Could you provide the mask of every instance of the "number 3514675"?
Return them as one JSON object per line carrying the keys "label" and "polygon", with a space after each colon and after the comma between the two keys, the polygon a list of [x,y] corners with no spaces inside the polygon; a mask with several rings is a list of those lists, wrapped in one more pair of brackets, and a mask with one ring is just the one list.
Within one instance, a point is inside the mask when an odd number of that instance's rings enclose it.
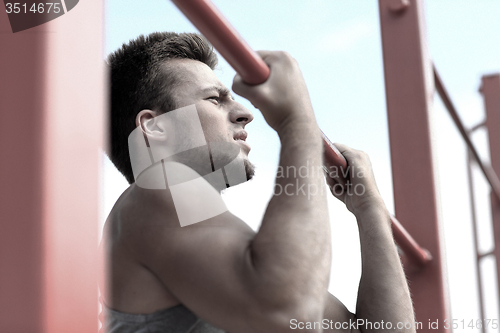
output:
{"label": "number 3514675", "polygon": [[61,10],[60,3],[45,3],[39,2],[41,3],[34,3],[30,6],[25,3],[5,3],[7,13],[10,14],[12,13],[17,14],[35,13],[39,14],[48,13],[59,13]]}

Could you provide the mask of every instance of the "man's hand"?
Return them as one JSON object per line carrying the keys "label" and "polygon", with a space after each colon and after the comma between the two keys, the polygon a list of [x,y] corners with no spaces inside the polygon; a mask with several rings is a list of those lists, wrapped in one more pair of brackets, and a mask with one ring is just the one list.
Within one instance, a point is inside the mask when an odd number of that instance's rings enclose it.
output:
{"label": "man's hand", "polygon": [[346,159],[348,166],[346,169],[340,167],[334,166],[327,168],[326,176],[327,182],[333,195],[340,200],[345,203],[349,211],[356,215],[370,207],[377,207],[384,206],[384,204],[377,187],[373,173],[371,163],[369,157],[365,152],[353,149],[345,145],[336,143],[335,145]]}
{"label": "man's hand", "polygon": [[261,111],[268,124],[279,133],[282,128],[290,121],[297,119],[304,120],[313,120],[314,116],[307,88],[298,64],[295,59],[285,52],[275,51],[258,51],[258,53],[270,68],[270,75],[266,82],[255,86],[246,84],[238,74],[234,77],[232,89],[237,94],[248,99],[253,105]]}
{"label": "man's hand", "polygon": [[[413,324],[414,320],[412,304],[406,280],[396,248],[391,231],[389,214],[382,199],[377,187],[368,155],[361,151],[355,150],[341,144],[335,144],[346,159],[349,167],[344,170],[338,167],[328,167],[327,181],[334,196],[343,201],[351,212],[356,216],[360,239],[362,263],[362,274],[358,294],[356,314],[354,319],[361,319],[370,322],[390,322],[395,328],[398,323]],[[374,333],[389,332],[394,330],[377,330],[366,327],[360,327],[361,333]],[[416,331],[412,328],[408,329],[404,328],[400,332],[412,333]],[[326,311],[325,316],[329,317],[328,313],[339,313],[334,306],[332,311]],[[335,305],[335,300],[330,297],[330,304]]]}

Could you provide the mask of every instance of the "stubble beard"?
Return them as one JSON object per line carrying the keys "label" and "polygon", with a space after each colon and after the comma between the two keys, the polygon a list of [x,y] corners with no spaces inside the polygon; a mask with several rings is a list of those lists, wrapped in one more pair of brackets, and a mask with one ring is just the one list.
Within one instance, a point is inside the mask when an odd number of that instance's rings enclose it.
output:
{"label": "stubble beard", "polygon": [[252,179],[255,174],[255,166],[247,159],[249,158],[245,158],[243,162],[244,162],[244,164],[246,175],[247,181]]}

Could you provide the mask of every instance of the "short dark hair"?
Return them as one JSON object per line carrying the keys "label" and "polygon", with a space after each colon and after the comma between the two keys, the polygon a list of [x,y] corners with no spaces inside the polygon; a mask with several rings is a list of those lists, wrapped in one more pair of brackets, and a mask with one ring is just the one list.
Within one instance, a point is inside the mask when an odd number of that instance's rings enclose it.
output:
{"label": "short dark hair", "polygon": [[128,145],[128,136],[136,127],[135,120],[137,113],[144,109],[154,110],[161,114],[176,109],[175,100],[171,94],[172,88],[178,81],[174,72],[169,66],[163,66],[171,59],[191,59],[205,63],[213,70],[217,64],[217,57],[212,47],[204,37],[195,33],[155,32],[147,36],[141,35],[127,44],[123,44],[121,48],[109,55],[107,63],[110,69],[110,97],[111,109],[109,123],[109,145],[107,151],[108,155],[115,166],[125,177],[130,184],[134,182],[134,178],[130,160]]}

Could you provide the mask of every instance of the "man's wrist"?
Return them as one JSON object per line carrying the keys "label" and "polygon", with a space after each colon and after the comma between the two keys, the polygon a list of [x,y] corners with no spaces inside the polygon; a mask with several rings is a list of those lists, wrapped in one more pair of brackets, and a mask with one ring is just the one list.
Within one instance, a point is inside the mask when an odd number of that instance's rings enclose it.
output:
{"label": "man's wrist", "polygon": [[357,220],[360,227],[367,223],[371,225],[383,223],[385,225],[390,226],[390,215],[381,197],[378,196],[366,201],[362,206],[358,208],[354,214]]}
{"label": "man's wrist", "polygon": [[315,119],[314,114],[310,114],[306,112],[302,115],[291,115],[283,120],[276,129],[276,131],[279,137],[281,142],[293,139],[299,141],[297,138],[302,142],[309,145],[313,144],[321,145],[321,135],[317,123]]}

